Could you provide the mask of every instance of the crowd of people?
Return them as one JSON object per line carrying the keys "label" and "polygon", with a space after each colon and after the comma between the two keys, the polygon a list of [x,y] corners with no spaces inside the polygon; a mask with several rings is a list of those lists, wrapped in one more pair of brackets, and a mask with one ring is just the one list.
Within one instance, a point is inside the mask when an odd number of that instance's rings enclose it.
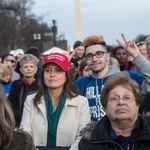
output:
{"label": "crowd of people", "polygon": [[[125,35],[122,34],[123,43],[118,39],[115,41],[119,44],[112,48],[107,45],[102,35],[92,35],[87,37],[82,41],[75,41],[72,49],[69,45],[67,53],[53,53],[46,55],[41,59],[39,51],[36,47],[32,47],[25,51],[21,49],[14,50],[2,56],[0,67],[0,101],[1,113],[0,117],[1,141],[0,148],[10,150],[17,143],[19,150],[33,150],[37,149],[42,150],[46,149],[63,150],[93,150],[97,149],[136,150],[146,150],[150,148],[149,139],[150,141],[150,106],[149,102],[150,92],[150,36],[143,41],[136,43],[126,39]],[[24,144],[27,143],[26,147],[20,142],[22,138],[16,137],[24,137]]]}

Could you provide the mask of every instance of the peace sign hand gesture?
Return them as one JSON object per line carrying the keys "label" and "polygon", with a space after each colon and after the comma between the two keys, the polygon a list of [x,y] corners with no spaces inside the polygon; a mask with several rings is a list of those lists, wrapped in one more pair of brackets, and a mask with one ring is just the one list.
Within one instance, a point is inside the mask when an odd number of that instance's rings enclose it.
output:
{"label": "peace sign hand gesture", "polygon": [[126,39],[124,34],[122,33],[121,35],[124,41],[124,43],[117,39],[116,40],[120,46],[121,46],[128,52],[129,52],[132,57],[135,58],[140,54],[139,50],[136,44],[134,44],[136,43],[131,41],[127,41],[127,39]]}

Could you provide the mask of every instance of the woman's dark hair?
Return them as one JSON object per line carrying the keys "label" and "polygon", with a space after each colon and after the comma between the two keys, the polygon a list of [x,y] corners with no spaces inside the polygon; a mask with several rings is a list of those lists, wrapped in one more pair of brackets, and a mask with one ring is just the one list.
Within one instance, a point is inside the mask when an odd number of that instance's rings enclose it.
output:
{"label": "woman's dark hair", "polygon": [[80,64],[79,67],[79,73],[80,77],[83,77],[83,71],[85,67],[86,66],[87,66],[85,59],[82,59]]}
{"label": "woman's dark hair", "polygon": [[[70,99],[77,96],[79,93],[79,91],[75,85],[73,84],[72,79],[69,73],[67,71],[66,73],[66,81],[64,85],[64,86],[63,90],[64,88],[63,94],[64,92],[65,97]],[[39,85],[39,88],[36,95],[35,96],[34,100],[34,104],[37,108],[38,109],[37,105],[41,102],[40,101],[41,97],[46,95],[47,87],[44,82],[44,70],[43,68],[42,72]]]}
{"label": "woman's dark hair", "polygon": [[127,54],[127,51],[121,46],[117,46],[119,47],[115,47],[113,51],[113,55],[116,56],[117,51],[120,49],[124,49]]}
{"label": "woman's dark hair", "polygon": [[1,62],[4,63],[4,60],[7,59],[8,56],[11,56],[15,58],[12,54],[6,54],[2,55],[1,59],[2,58]]}

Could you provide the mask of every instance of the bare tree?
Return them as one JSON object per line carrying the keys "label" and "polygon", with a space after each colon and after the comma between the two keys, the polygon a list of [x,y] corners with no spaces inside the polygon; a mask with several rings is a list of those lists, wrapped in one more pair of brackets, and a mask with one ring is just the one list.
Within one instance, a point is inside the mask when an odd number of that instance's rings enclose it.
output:
{"label": "bare tree", "polygon": [[21,48],[25,49],[33,44],[34,40],[33,39],[33,34],[36,33],[41,33],[41,37],[44,32],[52,30],[44,23],[39,23],[38,19],[31,13],[31,9],[33,5],[34,4],[32,0],[1,0],[0,3],[0,46],[0,50],[1,54],[8,53],[10,50],[15,49],[20,47]]}

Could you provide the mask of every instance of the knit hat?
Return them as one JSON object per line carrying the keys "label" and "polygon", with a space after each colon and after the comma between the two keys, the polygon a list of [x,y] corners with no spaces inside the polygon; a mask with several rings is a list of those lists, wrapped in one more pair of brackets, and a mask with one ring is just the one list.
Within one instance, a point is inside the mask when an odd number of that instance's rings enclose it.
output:
{"label": "knit hat", "polygon": [[73,46],[73,50],[74,49],[80,46],[84,46],[83,42],[79,41],[76,41]]}
{"label": "knit hat", "polygon": [[42,67],[44,68],[45,66],[46,65],[50,63],[54,63],[58,65],[61,69],[67,72],[69,72],[69,62],[67,56],[63,55],[65,54],[55,53],[51,53],[53,54],[47,55],[44,59],[44,63]]}
{"label": "knit hat", "polygon": [[27,54],[31,54],[35,56],[39,59],[40,59],[40,54],[39,50],[35,47],[31,47],[24,53]]}

